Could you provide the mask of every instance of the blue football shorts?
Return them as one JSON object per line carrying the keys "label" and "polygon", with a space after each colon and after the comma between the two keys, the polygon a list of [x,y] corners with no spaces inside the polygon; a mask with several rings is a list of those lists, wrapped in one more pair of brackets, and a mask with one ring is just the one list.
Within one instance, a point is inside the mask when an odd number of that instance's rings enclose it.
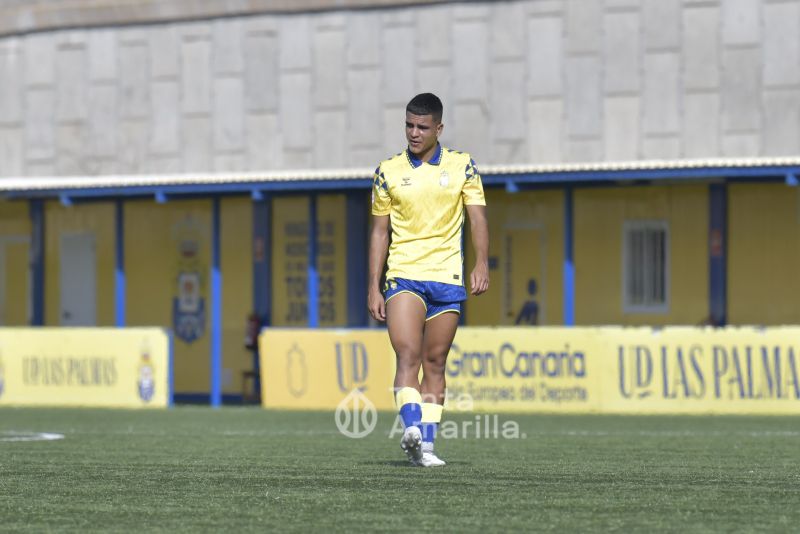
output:
{"label": "blue football shorts", "polygon": [[445,283],[420,281],[398,278],[386,280],[384,296],[386,302],[396,295],[402,293],[409,293],[418,297],[426,308],[426,321],[447,312],[461,313],[461,304],[467,297],[466,290],[463,286]]}

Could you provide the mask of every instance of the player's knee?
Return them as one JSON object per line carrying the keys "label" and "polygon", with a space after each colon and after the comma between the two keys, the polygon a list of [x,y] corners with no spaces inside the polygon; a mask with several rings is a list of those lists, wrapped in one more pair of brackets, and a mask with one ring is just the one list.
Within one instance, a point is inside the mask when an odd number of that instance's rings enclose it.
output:
{"label": "player's knee", "polygon": [[438,376],[443,376],[445,371],[446,355],[436,354],[429,354],[424,355],[423,364],[424,370],[426,374],[429,373]]}
{"label": "player's knee", "polygon": [[408,350],[409,351],[397,350],[397,365],[399,369],[401,368],[405,370],[410,369],[419,368],[421,361],[421,356],[418,351]]}

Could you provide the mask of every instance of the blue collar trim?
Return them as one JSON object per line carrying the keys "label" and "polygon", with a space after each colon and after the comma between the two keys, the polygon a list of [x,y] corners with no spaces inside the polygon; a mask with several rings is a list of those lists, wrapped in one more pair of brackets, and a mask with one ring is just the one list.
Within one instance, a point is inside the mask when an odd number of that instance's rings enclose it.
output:
{"label": "blue collar trim", "polygon": [[[427,163],[434,165],[439,165],[441,161],[443,151],[440,143],[437,144],[436,150],[431,158]],[[423,161],[419,159],[414,155],[409,151],[411,150],[406,149],[406,155],[408,160],[410,164],[413,168],[417,168],[422,165]]]}

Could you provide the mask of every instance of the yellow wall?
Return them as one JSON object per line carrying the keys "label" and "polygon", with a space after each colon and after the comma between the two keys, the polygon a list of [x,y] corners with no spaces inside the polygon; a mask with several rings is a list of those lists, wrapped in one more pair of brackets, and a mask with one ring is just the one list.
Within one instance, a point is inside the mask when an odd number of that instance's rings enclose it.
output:
{"label": "yellow wall", "polygon": [[[574,192],[574,215],[575,219],[574,250],[576,273],[576,323],[583,325],[606,324],[638,325],[697,324],[705,320],[709,314],[708,296],[708,190],[706,185],[662,186],[580,189]],[[630,220],[666,220],[669,226],[670,258],[669,271],[670,281],[669,308],[666,313],[624,314],[622,285],[623,267],[623,223]]]}
{"label": "yellow wall", "polygon": [[242,371],[253,369],[253,354],[244,348],[244,339],[246,319],[253,308],[252,205],[250,198],[224,198],[221,204],[221,268],[223,279],[223,306],[222,311],[223,333],[222,347],[223,355],[223,389],[225,393],[242,394]]}
{"label": "yellow wall", "polygon": [[[307,305],[307,236],[309,205],[309,196],[287,196],[275,198],[273,203],[272,234],[273,245],[272,268],[272,326],[308,326]],[[320,284],[319,291],[320,297],[319,326],[343,326],[347,324],[346,245],[346,197],[342,195],[319,195],[317,207],[318,229],[318,269]]]}
{"label": "yellow wall", "polygon": [[[211,200],[178,201],[160,204],[149,199],[125,202],[125,256],[127,280],[127,321],[130,326],[166,326],[173,329],[173,301],[178,295],[177,281],[179,273],[194,270],[200,274],[200,297],[204,299],[205,317],[202,336],[189,343],[174,335],[175,392],[209,392],[210,346],[209,342],[210,308],[210,272]],[[193,258],[182,257],[179,246],[183,243],[195,243],[197,252]],[[249,255],[249,248],[241,254]]]}
{"label": "yellow wall", "polygon": [[[538,324],[561,324],[563,317],[562,295],[563,233],[563,193],[559,191],[528,191],[512,194],[499,189],[486,189],[486,194],[490,239],[490,290],[479,297],[469,297],[466,306],[466,325],[509,325],[514,324],[526,302],[531,300],[528,290],[528,281],[535,278],[538,288],[533,300],[538,307]],[[470,274],[474,266],[474,252],[470,235],[467,230],[465,246],[466,250],[465,276],[468,287]],[[468,217],[464,228],[469,229]]]}
{"label": "yellow wall", "polygon": [[728,322],[732,324],[761,324],[765,325],[796,324],[800,321],[800,276],[800,189],[778,184],[737,184],[729,186]]}
{"label": "yellow wall", "polygon": [[66,207],[55,201],[45,202],[45,326],[61,326],[60,250],[62,235],[74,233],[94,234],[96,262],[96,326],[110,326],[114,324],[114,261],[115,233],[114,204],[110,202],[81,204]]}
{"label": "yellow wall", "polygon": [[[173,301],[177,295],[177,277],[179,272],[195,268],[200,275],[201,286],[200,295],[204,302],[205,315],[202,334],[195,341],[187,342],[175,336],[175,386],[177,392],[205,392],[209,391],[210,325],[210,270],[211,200],[181,201],[159,204],[149,199],[140,201],[126,201],[124,209],[125,229],[125,264],[127,280],[127,323],[131,326],[161,326],[174,330]],[[242,392],[241,372],[252,368],[252,354],[242,347],[246,318],[252,307],[252,205],[249,198],[223,199],[221,207],[221,231],[223,290],[223,391],[238,394]],[[46,320],[48,325],[60,325],[59,258],[60,235],[67,232],[90,232],[95,234],[97,261],[97,325],[114,325],[114,262],[115,236],[114,205],[110,203],[85,204],[66,207],[54,202],[46,204]],[[180,243],[189,240],[198,242],[197,256],[192,261],[181,260]]]}
{"label": "yellow wall", "polygon": [[28,267],[29,263],[29,244],[31,231],[28,202],[20,201],[15,202],[0,200],[0,245],[4,262],[0,267],[4,279],[0,282],[3,286],[3,302],[0,302],[0,324],[7,326],[20,326],[28,324],[30,312],[29,288],[30,284]]}

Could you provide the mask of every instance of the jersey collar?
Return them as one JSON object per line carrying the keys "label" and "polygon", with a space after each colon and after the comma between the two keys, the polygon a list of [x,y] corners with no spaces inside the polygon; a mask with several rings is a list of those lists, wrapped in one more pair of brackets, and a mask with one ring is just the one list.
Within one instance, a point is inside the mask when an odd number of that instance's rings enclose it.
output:
{"label": "jersey collar", "polygon": [[[436,150],[431,158],[427,163],[434,165],[439,165],[441,161],[442,153],[442,147],[440,143],[437,143]],[[411,151],[407,149],[405,150],[408,161],[413,168],[417,168],[422,165],[423,161],[419,159],[410,152]]]}

